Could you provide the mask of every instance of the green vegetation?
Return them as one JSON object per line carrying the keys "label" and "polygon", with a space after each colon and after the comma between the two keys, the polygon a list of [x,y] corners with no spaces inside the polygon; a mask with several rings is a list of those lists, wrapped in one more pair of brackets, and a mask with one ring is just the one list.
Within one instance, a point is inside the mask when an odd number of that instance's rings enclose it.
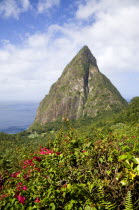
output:
{"label": "green vegetation", "polygon": [[117,118],[117,123],[118,121],[120,122],[127,123],[136,124],[138,123],[139,125],[139,97],[134,97],[130,102],[127,108],[123,110]]}
{"label": "green vegetation", "polygon": [[8,209],[14,210],[23,209],[27,210],[36,209],[42,209],[58,210],[62,209],[69,210],[103,210],[107,209],[120,210],[137,210],[139,205],[139,124],[138,120],[139,106],[139,97],[136,97],[130,102],[128,107],[119,114],[107,114],[97,116],[96,118],[86,117],[70,121],[66,118],[61,122],[59,121],[48,124],[42,127],[36,124],[36,127],[27,131],[12,135],[0,133],[0,167],[1,171],[0,176],[0,182],[1,192],[0,201],[1,209],[7,210]]}

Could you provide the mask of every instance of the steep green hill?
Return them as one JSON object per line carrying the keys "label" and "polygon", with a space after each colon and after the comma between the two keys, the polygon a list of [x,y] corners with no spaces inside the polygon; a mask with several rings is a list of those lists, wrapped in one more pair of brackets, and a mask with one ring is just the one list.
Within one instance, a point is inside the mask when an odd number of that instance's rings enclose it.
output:
{"label": "steep green hill", "polygon": [[118,91],[113,85],[108,78],[99,71],[96,60],[87,46],[84,46],[68,65],[67,65],[58,81],[51,86],[49,94],[45,96],[45,97],[41,102],[36,114],[35,124],[37,123],[43,125],[49,122],[55,121],[66,117],[70,119],[77,119],[81,117],[86,116],[94,117],[101,113],[106,112],[115,112],[119,111],[127,105],[127,103],[122,97]]}
{"label": "steep green hill", "polygon": [[126,122],[132,124],[139,124],[139,97],[134,97],[130,102],[128,106],[123,110],[122,111],[118,116],[116,120],[117,122],[121,122],[126,123]]}

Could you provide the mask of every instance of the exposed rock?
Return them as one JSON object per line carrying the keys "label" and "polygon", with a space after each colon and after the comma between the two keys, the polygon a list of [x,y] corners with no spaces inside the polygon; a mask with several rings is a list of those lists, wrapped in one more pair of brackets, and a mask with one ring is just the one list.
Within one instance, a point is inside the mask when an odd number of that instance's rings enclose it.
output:
{"label": "exposed rock", "polygon": [[123,107],[127,105],[127,102],[123,98],[118,91],[113,85],[108,78],[99,71],[96,60],[87,46],[84,46],[68,65],[66,67],[63,72],[61,76],[57,81],[57,82],[52,85],[49,92],[41,102],[36,114],[35,122],[43,125],[49,122],[66,117],[70,119],[77,119],[83,116],[88,116],[95,117],[98,113],[102,113],[105,111],[120,111]]}

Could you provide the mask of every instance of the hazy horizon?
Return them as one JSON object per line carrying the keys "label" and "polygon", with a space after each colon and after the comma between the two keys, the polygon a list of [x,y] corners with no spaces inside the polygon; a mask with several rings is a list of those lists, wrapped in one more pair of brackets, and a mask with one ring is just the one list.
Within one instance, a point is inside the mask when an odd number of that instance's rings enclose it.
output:
{"label": "hazy horizon", "polygon": [[33,122],[36,114],[36,111],[39,105],[39,103],[27,102],[24,101],[24,103],[20,102],[16,102],[2,103],[0,101],[0,132],[10,133],[11,134],[20,132],[27,129]]}

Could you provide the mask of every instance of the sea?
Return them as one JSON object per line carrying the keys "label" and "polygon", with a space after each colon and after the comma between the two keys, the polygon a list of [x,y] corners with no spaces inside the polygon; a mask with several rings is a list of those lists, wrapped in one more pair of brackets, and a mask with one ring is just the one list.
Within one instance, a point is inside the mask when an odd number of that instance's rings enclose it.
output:
{"label": "sea", "polygon": [[[2,102],[4,101],[0,102],[0,132],[8,133],[9,134],[13,134],[21,132],[27,130],[28,128],[33,122],[35,118],[37,109],[39,105],[39,102]],[[127,99],[128,102],[131,100]]]}
{"label": "sea", "polygon": [[35,118],[36,112],[39,105],[39,103],[35,102],[2,102],[4,101],[0,102],[0,132],[11,134],[19,133],[19,132],[27,130],[27,129],[33,122]]}

